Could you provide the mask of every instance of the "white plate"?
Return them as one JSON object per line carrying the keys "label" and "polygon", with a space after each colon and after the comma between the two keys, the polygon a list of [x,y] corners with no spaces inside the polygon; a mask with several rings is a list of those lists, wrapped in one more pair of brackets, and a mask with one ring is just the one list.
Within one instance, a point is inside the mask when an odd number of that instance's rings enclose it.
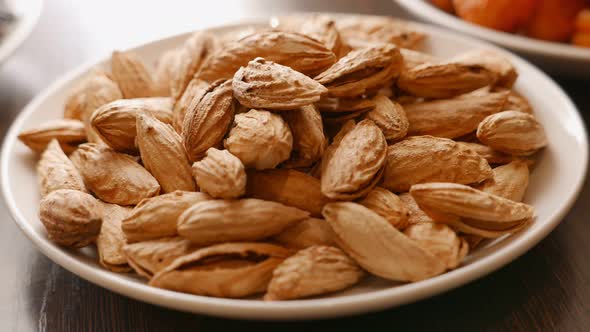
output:
{"label": "white plate", "polygon": [[[472,253],[461,268],[428,280],[410,284],[395,285],[378,279],[368,279],[353,289],[323,298],[293,301],[266,303],[255,299],[237,300],[212,298],[179,293],[150,287],[140,280],[131,276],[112,273],[103,269],[97,264],[92,251],[70,251],[55,245],[47,239],[45,232],[37,217],[39,199],[35,169],[35,156],[16,138],[19,132],[48,120],[60,117],[68,91],[94,63],[85,65],[68,74],[48,88],[31,102],[14,122],[6,137],[2,153],[1,175],[2,189],[7,204],[17,224],[37,247],[53,261],[81,277],[108,289],[136,299],[180,310],[228,317],[256,319],[303,319],[340,316],[377,310],[395,306],[425,298],[459,286],[491,272],[517,258],[541,240],[557,225],[573,203],[582,185],[587,165],[587,138],[582,121],[574,105],[559,87],[543,73],[520,58],[506,53],[516,65],[521,75],[516,88],[529,98],[540,120],[545,126],[550,143],[533,173],[526,201],[536,207],[538,216],[534,224],[519,234],[495,242]],[[416,26],[434,37],[425,46],[426,50],[445,58],[486,44],[429,26]],[[147,61],[152,61],[164,50],[181,44],[186,34],[146,44],[133,50]]]}
{"label": "white plate", "polygon": [[40,16],[43,4],[43,0],[7,0],[6,2],[8,7],[12,9],[17,18],[15,22],[6,30],[4,36],[0,37],[0,63],[3,63],[26,39],[32,31]]}
{"label": "white plate", "polygon": [[571,75],[581,77],[590,77],[590,48],[585,48],[559,43],[544,41],[517,35],[494,30],[473,24],[441,10],[431,4],[429,0],[394,0],[412,14],[427,22],[430,22],[489,41],[514,51],[533,62],[543,69],[554,73]]}

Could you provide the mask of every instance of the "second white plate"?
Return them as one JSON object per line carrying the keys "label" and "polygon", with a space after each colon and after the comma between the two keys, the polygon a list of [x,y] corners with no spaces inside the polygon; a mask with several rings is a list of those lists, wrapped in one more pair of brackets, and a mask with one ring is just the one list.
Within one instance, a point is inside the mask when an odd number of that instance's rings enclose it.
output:
{"label": "second white plate", "polygon": [[514,51],[536,64],[542,69],[555,74],[563,74],[585,78],[590,77],[590,48],[583,48],[566,44],[544,41],[494,30],[473,24],[441,10],[433,5],[427,0],[394,0],[410,13],[421,20],[439,25],[489,41]]}

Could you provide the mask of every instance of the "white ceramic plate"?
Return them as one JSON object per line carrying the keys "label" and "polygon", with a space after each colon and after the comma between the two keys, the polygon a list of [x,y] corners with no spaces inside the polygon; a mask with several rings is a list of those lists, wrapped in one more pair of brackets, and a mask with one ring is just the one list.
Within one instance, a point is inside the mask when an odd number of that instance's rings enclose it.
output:
{"label": "white ceramic plate", "polygon": [[9,9],[10,7],[17,17],[16,21],[9,27],[7,29],[4,36],[0,37],[0,63],[3,63],[26,39],[32,31],[40,16],[43,4],[43,0],[5,0]]}
{"label": "white ceramic plate", "polygon": [[[17,140],[17,134],[22,130],[61,116],[64,102],[69,90],[94,63],[85,65],[68,74],[48,88],[31,102],[14,122],[6,137],[2,153],[1,177],[3,193],[7,204],[17,224],[37,247],[52,260],[81,277],[108,289],[136,299],[180,310],[228,317],[256,319],[301,319],[334,317],[383,309],[422,299],[459,286],[489,273],[517,258],[541,240],[557,225],[573,203],[582,185],[586,170],[588,145],[584,127],[576,108],[560,88],[543,73],[520,58],[506,53],[517,67],[521,75],[517,85],[517,90],[529,98],[540,120],[545,126],[550,143],[533,173],[526,201],[536,207],[538,216],[534,224],[519,234],[494,242],[470,254],[462,267],[434,278],[416,283],[395,285],[383,280],[369,278],[353,289],[323,298],[271,303],[255,299],[233,300],[190,295],[149,287],[142,281],[130,275],[116,274],[105,270],[96,263],[95,253],[90,250],[76,251],[65,250],[49,241],[37,216],[39,199],[35,169],[35,158],[29,150]],[[425,44],[425,49],[439,56],[448,57],[487,44],[430,26],[417,25],[418,28],[435,37]],[[187,35],[182,35],[147,44],[133,50],[147,61],[154,61],[158,54],[169,48],[179,45]]]}
{"label": "white ceramic plate", "polygon": [[578,47],[566,44],[544,41],[499,31],[475,25],[443,11],[431,4],[429,0],[394,0],[413,15],[427,22],[431,22],[461,32],[489,41],[514,51],[533,62],[543,69],[556,74],[564,74],[582,77],[590,77],[590,49]]}

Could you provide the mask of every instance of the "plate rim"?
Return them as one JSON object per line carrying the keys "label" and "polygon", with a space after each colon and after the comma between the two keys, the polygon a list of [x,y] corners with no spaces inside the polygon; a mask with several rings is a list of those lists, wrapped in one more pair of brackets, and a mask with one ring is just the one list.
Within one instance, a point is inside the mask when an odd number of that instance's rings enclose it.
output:
{"label": "plate rim", "polygon": [[474,37],[483,39],[523,53],[544,55],[556,58],[562,58],[566,57],[580,61],[590,62],[590,49],[575,46],[561,43],[546,41],[495,30],[477,25],[463,20],[436,7],[425,0],[393,0],[417,17],[424,20],[428,20],[441,26],[455,30],[457,32],[466,33]]}
{"label": "plate rim", "polygon": [[[379,310],[413,302],[445,292],[484,276],[511,262],[529,250],[545,237],[558,225],[577,199],[585,180],[588,163],[588,141],[586,127],[577,108],[564,91],[548,76],[536,67],[520,57],[487,43],[432,25],[412,22],[410,23],[430,34],[437,33],[459,41],[493,49],[509,55],[511,59],[532,73],[546,81],[567,105],[568,110],[582,128],[581,143],[585,148],[581,156],[584,172],[578,176],[576,184],[563,205],[547,217],[546,224],[531,234],[528,239],[514,241],[476,261],[460,268],[426,280],[362,294],[354,294],[336,298],[307,299],[298,301],[268,302],[234,299],[222,299],[181,293],[155,288],[119,277],[114,273],[104,270],[96,271],[95,267],[80,261],[62,248],[56,247],[45,238],[37,235],[18,209],[7,179],[11,153],[17,140],[17,134],[23,124],[48,96],[60,90],[66,84],[95,65],[104,61],[104,56],[90,60],[63,75],[42,91],[21,111],[8,130],[2,148],[0,163],[0,177],[3,196],[12,218],[27,237],[43,254],[62,267],[78,276],[102,287],[134,299],[183,311],[232,318],[272,320],[313,319],[336,317]],[[133,48],[139,48],[187,35],[187,32],[141,44]],[[211,28],[224,28],[238,25],[224,25]]]}
{"label": "plate rim", "polygon": [[[4,63],[7,59],[19,49],[32,32],[40,18],[44,4],[44,0],[26,0],[29,3],[25,6],[26,10],[17,20],[14,26],[9,28],[9,30],[2,41],[0,41],[0,63]],[[20,1],[25,1],[23,0],[17,0]]]}

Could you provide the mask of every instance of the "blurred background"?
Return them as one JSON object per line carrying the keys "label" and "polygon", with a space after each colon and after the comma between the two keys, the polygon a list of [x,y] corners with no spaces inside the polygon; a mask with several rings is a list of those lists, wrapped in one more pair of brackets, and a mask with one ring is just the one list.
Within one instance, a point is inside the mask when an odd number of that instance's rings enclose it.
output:
{"label": "blurred background", "polygon": [[[175,0],[158,1],[138,0],[45,0],[39,19],[30,35],[18,49],[0,65],[0,132],[2,136],[18,113],[34,96],[66,72],[84,63],[105,57],[114,49],[124,49],[167,36],[211,26],[301,11],[321,11],[387,15],[409,18],[415,16],[391,0],[219,0],[197,1]],[[590,305],[586,295],[577,291],[588,287],[590,272],[583,249],[579,256],[561,257],[564,248],[571,248],[573,239],[584,244],[583,205],[579,201],[568,217],[580,220],[562,225],[533,250],[502,270],[456,291],[390,312],[384,312],[340,321],[350,327],[375,329],[389,321],[391,329],[436,328],[446,330],[459,326],[471,330],[520,330],[589,331]],[[93,285],[60,268],[39,253],[12,222],[5,208],[0,206],[0,263],[4,274],[0,288],[0,331],[106,330],[137,330],[162,331],[180,327],[237,329],[244,328],[258,331],[261,327],[280,328],[275,324],[230,322],[171,311],[125,298]],[[552,75],[583,111],[590,103],[586,78],[558,74]],[[567,45],[575,35],[573,29],[567,36],[558,39]],[[333,323],[324,321],[314,326],[329,330]],[[299,330],[307,327],[299,323],[290,325],[290,329]],[[558,7],[570,5],[569,1],[558,1]],[[547,25],[550,29],[558,27],[556,21]],[[580,201],[584,201],[590,193],[583,192]],[[505,3],[501,0],[490,0],[485,3]],[[511,28],[510,32],[523,32],[518,28]],[[484,21],[492,17],[490,10]],[[12,0],[24,3],[31,0]],[[569,15],[573,21],[577,15]],[[584,60],[590,61],[590,54]]]}

